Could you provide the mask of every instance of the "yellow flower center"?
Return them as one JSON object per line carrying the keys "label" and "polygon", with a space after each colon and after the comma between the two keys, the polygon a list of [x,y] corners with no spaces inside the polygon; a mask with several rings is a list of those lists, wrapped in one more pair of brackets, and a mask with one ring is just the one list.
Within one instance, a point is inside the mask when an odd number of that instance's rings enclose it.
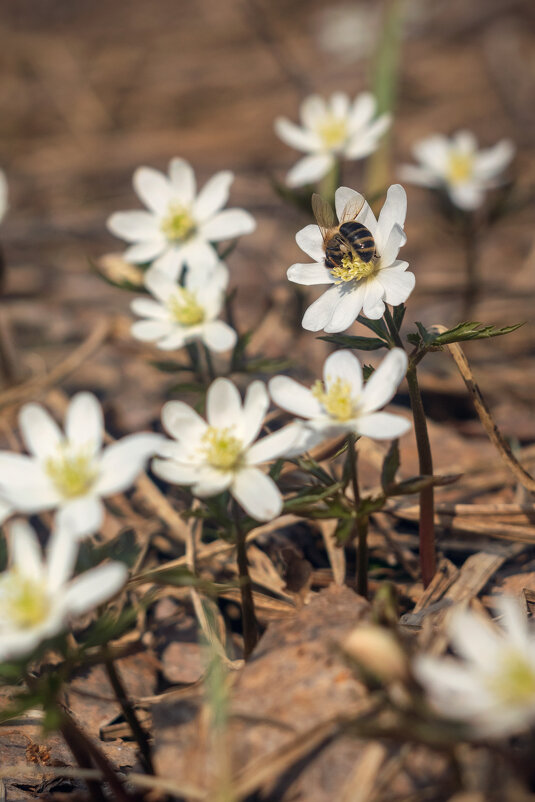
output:
{"label": "yellow flower center", "polygon": [[355,255],[351,253],[347,253],[342,258],[340,265],[330,269],[332,274],[337,280],[333,283],[338,284],[355,280],[359,280],[367,278],[373,275],[377,270],[377,262],[372,258],[369,262],[365,262]]}
{"label": "yellow flower center", "polygon": [[12,626],[23,629],[27,629],[36,626],[46,619],[48,613],[49,601],[45,587],[35,580],[23,577],[15,571],[11,571],[0,580],[0,597],[2,604],[2,616]]}
{"label": "yellow flower center", "polygon": [[80,451],[74,453],[68,451],[66,447],[59,451],[58,456],[48,458],[45,464],[45,471],[63,497],[72,498],[83,495],[90,489],[97,476],[97,472],[91,455]]}
{"label": "yellow flower center", "polygon": [[344,118],[340,118],[332,116],[328,116],[318,125],[317,130],[323,144],[327,148],[334,148],[342,145],[346,140],[348,135],[347,122]]}
{"label": "yellow flower center", "polygon": [[489,682],[489,688],[494,693],[506,704],[520,704],[535,701],[535,669],[522,653],[512,653],[503,660],[501,665]]}
{"label": "yellow flower center", "polygon": [[188,209],[179,205],[175,204],[170,206],[168,214],[162,221],[160,227],[162,232],[169,241],[184,241],[192,234],[195,228],[195,223]]}
{"label": "yellow flower center", "polygon": [[312,394],[322,405],[329,415],[339,421],[345,422],[353,417],[356,413],[356,405],[352,397],[352,392],[350,383],[339,377],[333,381],[329,380],[329,387],[327,392],[323,383],[319,379],[312,388]]}
{"label": "yellow flower center", "polygon": [[465,182],[471,177],[473,170],[473,164],[474,160],[472,155],[470,154],[458,152],[452,152],[449,157],[448,172],[448,179],[450,183],[455,184]]}
{"label": "yellow flower center", "polygon": [[209,427],[203,436],[202,441],[202,451],[208,463],[212,466],[218,469],[226,470],[237,467],[242,458],[243,443],[232,434],[233,426],[221,428],[213,427]]}
{"label": "yellow flower center", "polygon": [[197,301],[194,293],[183,288],[177,288],[176,293],[169,299],[167,304],[171,314],[176,321],[183,326],[194,326],[202,323],[205,317],[205,313],[204,309]]}

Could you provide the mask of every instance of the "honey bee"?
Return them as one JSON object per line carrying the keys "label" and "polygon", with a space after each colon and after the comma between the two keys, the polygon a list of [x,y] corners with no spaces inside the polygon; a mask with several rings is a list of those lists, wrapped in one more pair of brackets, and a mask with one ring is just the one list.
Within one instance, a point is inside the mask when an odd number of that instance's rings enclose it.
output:
{"label": "honey bee", "polygon": [[[348,263],[361,264],[366,274],[365,265],[372,262],[375,255],[375,241],[368,228],[356,220],[365,202],[363,198],[356,197],[347,203],[338,225],[334,213],[330,205],[319,194],[312,194],[312,209],[323,238],[326,266],[337,273],[341,270],[346,270]],[[356,272],[352,271],[353,278]],[[342,280],[347,280],[341,275]]]}

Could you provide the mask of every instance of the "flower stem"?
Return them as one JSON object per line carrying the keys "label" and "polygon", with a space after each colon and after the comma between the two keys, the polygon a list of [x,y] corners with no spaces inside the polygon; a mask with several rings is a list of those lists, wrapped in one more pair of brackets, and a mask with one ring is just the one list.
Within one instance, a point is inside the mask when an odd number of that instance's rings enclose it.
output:
{"label": "flower stem", "polygon": [[367,542],[368,516],[359,516],[360,494],[358,480],[358,453],[356,449],[356,435],[351,433],[347,438],[347,446],[350,457],[350,469],[356,517],[353,531],[353,535],[357,542],[357,593],[367,599],[368,589],[368,549]]}
{"label": "flower stem", "polygon": [[212,383],[216,377],[214,367],[211,355],[209,348],[205,345],[203,345],[204,354],[209,378]]}
{"label": "flower stem", "polygon": [[332,206],[334,206],[335,194],[336,190],[339,186],[341,178],[341,164],[337,158],[329,171],[321,180],[318,187],[318,191],[322,198]]}
{"label": "flower stem", "polygon": [[242,610],[242,617],[244,648],[244,658],[246,661],[254,649],[259,639],[258,626],[255,610],[248,564],[245,533],[241,525],[239,515],[239,511],[234,504],[234,515],[237,550],[237,558]]}
{"label": "flower stem", "polygon": [[[431,484],[420,492],[420,517],[419,526],[420,548],[420,561],[421,571],[424,588],[428,586],[436,572],[436,560],[434,526],[434,489]],[[425,413],[417,377],[416,366],[410,363],[406,375],[408,386],[418,452],[420,475],[433,476],[433,463]]]}
{"label": "flower stem", "polygon": [[128,696],[120,675],[115,667],[114,663],[111,659],[105,661],[105,667],[107,675],[123,714],[128,723],[139,748],[141,760],[145,771],[149,774],[154,774],[154,770],[150,743],[147,735],[140,723],[133,706]]}
{"label": "flower stem", "polygon": [[466,274],[465,281],[463,305],[463,315],[465,319],[469,319],[473,314],[474,307],[477,302],[480,289],[480,280],[477,257],[477,246],[476,229],[473,212],[464,214],[463,235],[465,254]]}

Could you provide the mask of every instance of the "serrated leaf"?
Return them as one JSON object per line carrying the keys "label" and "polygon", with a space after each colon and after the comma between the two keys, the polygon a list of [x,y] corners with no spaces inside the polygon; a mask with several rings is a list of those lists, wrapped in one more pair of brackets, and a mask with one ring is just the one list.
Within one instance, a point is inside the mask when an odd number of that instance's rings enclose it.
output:
{"label": "serrated leaf", "polygon": [[362,337],[347,335],[329,335],[318,337],[322,340],[346,348],[370,351],[388,347],[387,343],[381,339]]}
{"label": "serrated leaf", "polygon": [[357,319],[357,322],[374,332],[380,338],[384,340],[388,343],[390,340],[390,336],[384,320],[382,318],[375,320],[359,315]]}
{"label": "serrated leaf", "polygon": [[465,322],[447,331],[437,335],[433,339],[433,344],[440,346],[458,342],[503,336],[520,328],[524,323],[498,328],[492,325],[485,325],[478,322]]}
{"label": "serrated leaf", "polygon": [[394,483],[395,477],[400,465],[399,442],[397,439],[392,441],[392,442],[383,462],[381,477],[381,483],[382,487],[385,491]]}

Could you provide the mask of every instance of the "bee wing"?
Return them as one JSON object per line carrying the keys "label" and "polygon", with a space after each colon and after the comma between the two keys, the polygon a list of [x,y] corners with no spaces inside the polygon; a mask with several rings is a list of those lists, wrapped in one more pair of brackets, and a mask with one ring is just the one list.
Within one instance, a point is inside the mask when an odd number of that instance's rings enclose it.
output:
{"label": "bee wing", "polygon": [[336,226],[336,221],[333,209],[328,202],[323,199],[319,194],[315,193],[312,196],[312,209],[317,223],[323,234],[328,230]]}
{"label": "bee wing", "polygon": [[365,203],[365,198],[358,193],[347,202],[340,219],[340,224],[355,220],[363,208]]}

